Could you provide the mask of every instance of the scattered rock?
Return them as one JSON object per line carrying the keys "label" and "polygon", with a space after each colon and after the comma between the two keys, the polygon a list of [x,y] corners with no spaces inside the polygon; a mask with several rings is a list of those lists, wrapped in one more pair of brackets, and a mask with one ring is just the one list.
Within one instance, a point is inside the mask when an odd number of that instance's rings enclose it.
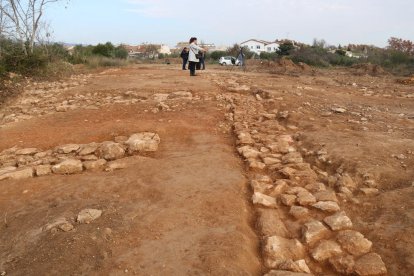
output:
{"label": "scattered rock", "polygon": [[115,160],[117,161],[112,161],[107,163],[107,166],[106,171],[112,171],[124,169],[128,166],[126,162],[122,160]]}
{"label": "scattered rock", "polygon": [[88,224],[93,221],[97,219],[102,215],[102,211],[97,209],[84,209],[78,214],[77,218],[77,222],[84,224]]}
{"label": "scattered rock", "polygon": [[16,151],[16,155],[33,155],[39,152],[40,150],[36,148],[24,148],[26,149],[21,149]]}
{"label": "scattered rock", "polygon": [[101,145],[97,150],[96,152],[98,157],[109,161],[119,159],[124,157],[125,155],[125,151],[123,147],[119,144],[114,142],[108,141],[110,142],[105,142],[101,144]]}
{"label": "scattered rock", "polygon": [[281,163],[281,160],[277,158],[269,157],[265,157],[264,159],[263,157],[263,162],[267,165],[273,165]]}
{"label": "scattered rock", "polygon": [[310,273],[309,267],[307,265],[305,260],[294,261],[292,260],[287,260],[279,265],[278,268],[278,269],[286,271],[295,272],[299,272]]}
{"label": "scattered rock", "polygon": [[254,141],[250,134],[246,132],[241,132],[238,136],[238,143],[241,145],[250,145],[254,144]]}
{"label": "scattered rock", "polygon": [[266,207],[275,208],[277,208],[276,198],[265,195],[265,194],[255,192],[252,198],[253,204],[262,205]]}
{"label": "scattered rock", "polygon": [[52,169],[53,173],[58,174],[74,174],[79,173],[83,171],[83,165],[81,161],[80,160],[72,159],[68,159],[52,167]]}
{"label": "scattered rock", "polygon": [[74,228],[72,224],[68,222],[66,218],[58,218],[53,222],[49,224],[48,224],[44,227],[44,231],[49,231],[57,229],[60,229],[61,231],[68,232],[73,230]]}
{"label": "scattered rock", "polygon": [[245,159],[249,159],[253,158],[254,159],[259,157],[260,153],[260,152],[250,146],[242,146],[244,147],[239,147],[238,150],[239,154],[241,154]]}
{"label": "scattered rock", "polygon": [[282,162],[284,164],[299,163],[303,163],[303,159],[300,153],[296,152],[292,152],[290,153],[289,153],[284,156],[283,155]]}
{"label": "scattered rock", "polygon": [[347,110],[345,108],[337,107],[332,107],[331,110],[336,113],[345,113]]}
{"label": "scattered rock", "polygon": [[355,256],[359,256],[367,253],[371,250],[372,244],[372,242],[367,239],[359,232],[352,230],[345,230],[338,233],[337,238],[338,241],[346,251]]}
{"label": "scattered rock", "polygon": [[78,155],[83,156],[93,155],[98,148],[99,146],[99,144],[95,143],[89,143],[91,144],[83,145],[81,148]]}
{"label": "scattered rock", "polygon": [[68,144],[66,145],[58,146],[56,149],[57,152],[63,154],[67,154],[78,151],[80,147],[79,145],[75,144]]}
{"label": "scattered rock", "polygon": [[318,202],[319,201],[327,201],[338,202],[338,200],[334,191],[330,191],[324,190],[325,191],[320,191],[314,194],[314,195]]}
{"label": "scattered rock", "polygon": [[160,94],[154,94],[153,96],[155,101],[157,102],[161,102],[167,100],[169,96],[169,94],[164,94],[158,93]]}
{"label": "scattered rock", "polygon": [[283,204],[287,206],[291,206],[295,204],[296,200],[296,195],[282,194],[280,197],[280,199]]}
{"label": "scattered rock", "polygon": [[95,155],[84,155],[86,156],[82,156],[80,157],[82,161],[97,161],[99,158]]}
{"label": "scattered rock", "polygon": [[186,99],[190,100],[194,97],[193,96],[191,92],[183,91],[179,91],[175,92],[172,92],[172,93],[168,95],[168,99],[175,99],[179,98],[182,99]]}
{"label": "scattered rock", "polygon": [[305,260],[302,259],[302,260],[295,261],[295,262],[299,267],[301,271],[299,272],[304,272],[310,274],[311,274],[311,272]]}
{"label": "scattered rock", "polygon": [[299,206],[292,206],[289,213],[291,215],[297,219],[301,219],[305,218],[309,216],[309,210],[307,208]]}
{"label": "scattered rock", "polygon": [[280,173],[285,177],[290,178],[294,177],[296,172],[296,170],[292,168],[288,167],[286,167],[282,169],[278,172]]}
{"label": "scattered rock", "polygon": [[100,159],[96,161],[89,161],[83,162],[83,165],[86,170],[102,170],[105,166],[107,163],[108,162],[104,159]]}
{"label": "scattered rock", "polygon": [[336,213],[335,215],[329,216],[324,219],[324,222],[332,229],[330,230],[337,231],[352,228],[353,225],[352,222],[348,216],[346,216],[346,213],[342,211],[343,212]]}
{"label": "scattered rock", "polygon": [[4,174],[12,172],[17,170],[17,167],[13,166],[10,166],[6,167],[0,168],[0,176]]}
{"label": "scattered rock", "polygon": [[377,275],[383,275],[387,273],[387,270],[385,265],[381,258],[382,257],[375,253],[371,253],[366,255],[365,255],[358,259],[355,263],[355,271],[358,275],[362,276]]}
{"label": "scattered rock", "polygon": [[340,207],[339,207],[338,203],[331,201],[320,201],[312,205],[312,207],[313,207],[320,210],[328,212],[336,212],[340,211]]}
{"label": "scattered rock", "polygon": [[125,144],[129,147],[128,148],[129,153],[140,152],[154,152],[158,150],[158,146],[160,142],[160,137],[155,133],[143,132],[145,133],[140,133],[134,134],[127,140]]}
{"label": "scattered rock", "polygon": [[159,102],[157,105],[158,110],[163,111],[170,111],[171,109],[168,105],[163,102]]}
{"label": "scattered rock", "polygon": [[2,175],[0,175],[0,180],[7,179],[19,180],[24,179],[32,178],[33,176],[33,169],[31,168],[24,168],[26,169],[21,169],[6,173],[5,173]]}
{"label": "scattered rock", "polygon": [[44,176],[48,175],[52,173],[52,166],[50,165],[40,165],[35,168],[36,174],[38,176]]}
{"label": "scattered rock", "polygon": [[272,187],[273,189],[273,185],[269,184],[269,183],[256,180],[252,180],[251,183],[251,187],[254,192],[265,193],[271,190]]}
{"label": "scattered rock", "polygon": [[313,204],[316,202],[316,199],[310,192],[306,191],[302,191],[297,194],[297,201],[300,205],[305,206]]}
{"label": "scattered rock", "polygon": [[335,256],[329,259],[329,262],[335,270],[336,272],[347,275],[353,273],[355,264],[354,258],[350,255],[345,255],[347,256]]}
{"label": "scattered rock", "polygon": [[299,241],[295,239],[288,239],[281,237],[277,236],[273,236],[268,238],[267,237],[264,249],[265,263],[267,267],[272,268],[276,268],[283,263],[290,260],[299,260],[304,258],[305,254],[305,249],[303,245]]}
{"label": "scattered rock", "polygon": [[248,159],[249,165],[250,168],[253,169],[263,170],[266,166],[265,164],[261,162],[254,159]]}
{"label": "scattered rock", "polygon": [[276,210],[268,209],[259,209],[258,214],[257,227],[261,233],[263,237],[274,236],[278,236],[287,238],[289,236],[288,231],[285,226],[283,222],[280,218],[277,211]]}
{"label": "scattered rock", "polygon": [[375,196],[379,194],[379,190],[375,188],[361,188],[360,191],[366,196]]}
{"label": "scattered rock", "polygon": [[340,245],[334,241],[329,240],[325,240],[320,242],[318,246],[314,249],[312,250],[311,254],[313,258],[317,261],[321,262],[326,260],[334,256],[341,254],[342,252]]}
{"label": "scattered rock", "polygon": [[279,119],[287,119],[289,116],[289,111],[282,111],[278,113],[277,116]]}
{"label": "scattered rock", "polygon": [[275,196],[282,194],[287,189],[288,185],[286,181],[284,180],[277,180],[274,184],[272,191],[272,195],[276,195]]}
{"label": "scattered rock", "polygon": [[330,233],[329,229],[328,229],[319,221],[314,220],[305,224],[302,229],[302,233],[304,241],[308,244],[312,244],[319,240],[323,238]]}
{"label": "scattered rock", "polygon": [[267,276],[308,276],[311,275],[307,273],[293,272],[281,270],[273,270],[268,273],[264,275]]}
{"label": "scattered rock", "polygon": [[352,191],[356,189],[357,185],[356,184],[353,180],[348,174],[344,174],[343,176],[339,178],[337,183],[337,187],[343,187],[347,188]]}

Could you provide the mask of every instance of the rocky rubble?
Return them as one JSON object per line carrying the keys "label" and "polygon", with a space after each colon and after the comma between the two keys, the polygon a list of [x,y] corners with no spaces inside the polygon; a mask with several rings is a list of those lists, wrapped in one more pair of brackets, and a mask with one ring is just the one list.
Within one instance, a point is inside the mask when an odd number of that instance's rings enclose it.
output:
{"label": "rocky rubble", "polygon": [[[0,180],[11,179],[17,180],[43,176],[53,174],[67,175],[80,173],[86,170],[105,170],[110,171],[126,167],[120,161],[125,157],[138,154],[157,151],[160,140],[159,134],[153,133],[145,132],[133,134],[123,142],[107,141],[100,143],[93,143],[80,145],[76,144],[63,145],[47,150],[43,150],[35,148],[28,148],[24,149],[12,148],[0,152]],[[114,139],[120,141],[119,136]]]}
{"label": "rocky rubble", "polygon": [[0,127],[5,124],[27,120],[32,118],[49,114],[66,112],[79,109],[98,109],[101,107],[115,104],[130,105],[142,102],[155,102],[155,106],[152,111],[155,113],[162,111],[172,111],[172,109],[166,101],[173,103],[177,100],[195,100],[199,98],[193,96],[192,92],[186,91],[178,91],[167,94],[158,93],[151,96],[147,93],[139,91],[126,91],[114,95],[113,90],[84,93],[68,93],[68,91],[76,87],[81,87],[86,85],[93,75],[76,75],[66,80],[57,82],[32,83],[25,88],[21,96],[12,104],[0,109]]}
{"label": "rocky rubble", "polygon": [[[359,232],[352,229],[353,225],[351,220],[341,208],[341,200],[351,199],[358,186],[345,171],[333,177],[326,172],[306,162],[304,157],[308,156],[309,152],[298,148],[297,135],[295,134],[296,126],[285,125],[285,120],[290,116],[289,112],[280,113],[276,110],[268,110],[265,106],[272,106],[275,100],[270,97],[257,99],[256,95],[242,95],[235,93],[221,95],[226,101],[232,114],[225,117],[230,118],[237,140],[238,152],[245,161],[249,171],[251,187],[253,191],[252,201],[259,214],[256,225],[261,234],[264,263],[269,271],[267,275],[308,275],[312,272],[316,275],[346,274],[367,275],[384,275],[387,270],[380,256],[372,252],[372,243]],[[324,156],[324,161],[328,160],[326,152],[321,151],[315,156]]]}

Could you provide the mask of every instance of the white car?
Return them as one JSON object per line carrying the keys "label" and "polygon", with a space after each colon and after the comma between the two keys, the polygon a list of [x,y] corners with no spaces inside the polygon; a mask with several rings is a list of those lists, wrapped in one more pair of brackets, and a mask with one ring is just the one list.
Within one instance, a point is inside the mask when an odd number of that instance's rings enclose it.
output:
{"label": "white car", "polygon": [[232,65],[236,65],[237,67],[240,63],[241,62],[237,59],[231,56],[224,56],[219,59],[219,64],[223,66]]}

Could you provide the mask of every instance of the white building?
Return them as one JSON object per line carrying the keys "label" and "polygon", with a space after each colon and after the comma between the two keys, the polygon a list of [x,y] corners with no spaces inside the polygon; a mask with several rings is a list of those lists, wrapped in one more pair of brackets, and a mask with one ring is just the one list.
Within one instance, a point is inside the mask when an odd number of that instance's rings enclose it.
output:
{"label": "white building", "polygon": [[266,52],[270,52],[269,53],[278,51],[280,46],[280,44],[275,42],[265,45]]}
{"label": "white building", "polygon": [[165,45],[160,45],[160,48],[159,53],[162,54],[170,55],[171,54],[171,50],[169,46]]}
{"label": "white building", "polygon": [[267,53],[276,52],[279,48],[279,44],[275,42],[270,42],[262,40],[252,39],[240,43],[241,47],[246,47],[251,51],[259,55],[260,55],[261,52],[269,52]]}

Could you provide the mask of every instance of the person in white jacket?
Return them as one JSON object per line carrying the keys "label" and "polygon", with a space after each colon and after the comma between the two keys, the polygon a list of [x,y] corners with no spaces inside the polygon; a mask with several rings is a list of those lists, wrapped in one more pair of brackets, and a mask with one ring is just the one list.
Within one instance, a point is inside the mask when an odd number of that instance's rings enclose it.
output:
{"label": "person in white jacket", "polygon": [[196,66],[200,61],[197,57],[200,52],[207,52],[206,50],[202,48],[197,45],[197,39],[196,37],[192,37],[190,40],[189,51],[189,62],[190,76],[196,76],[195,72],[196,70]]}

